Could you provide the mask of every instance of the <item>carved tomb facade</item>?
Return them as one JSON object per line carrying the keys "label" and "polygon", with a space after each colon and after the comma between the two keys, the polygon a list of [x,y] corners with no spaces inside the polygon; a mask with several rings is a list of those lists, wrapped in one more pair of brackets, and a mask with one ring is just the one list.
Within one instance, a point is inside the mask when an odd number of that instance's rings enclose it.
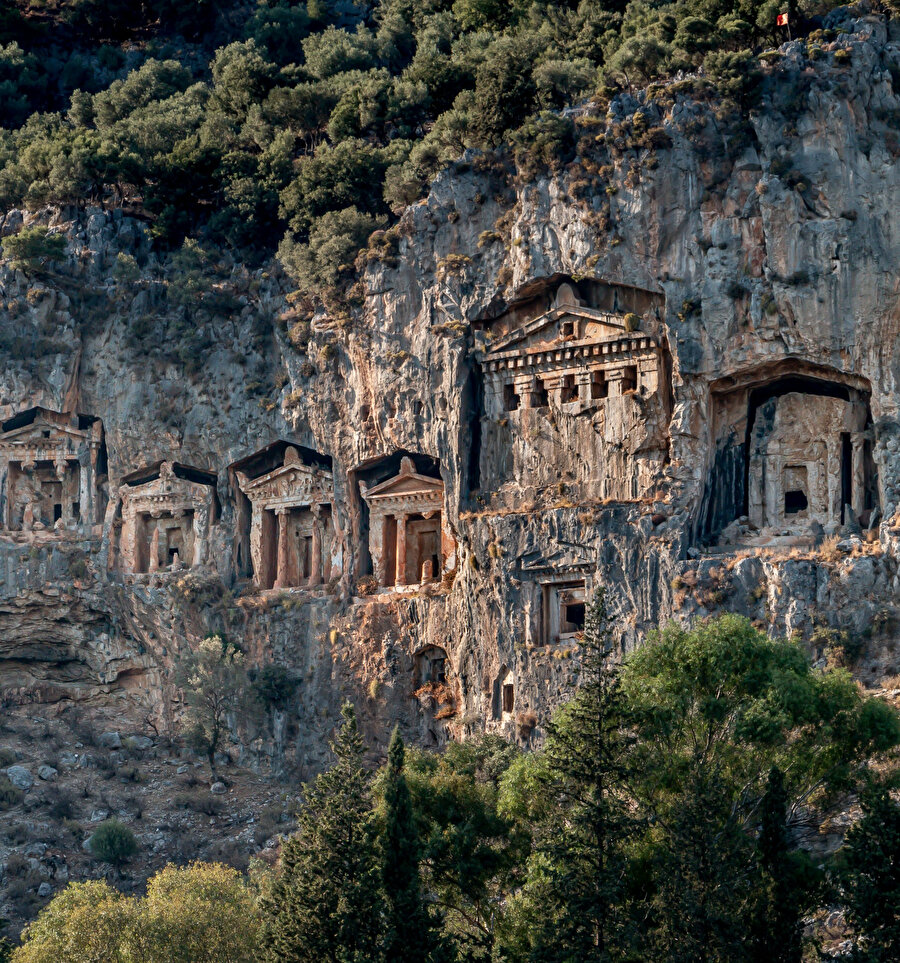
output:
{"label": "carved tomb facade", "polygon": [[151,573],[160,570],[203,566],[207,560],[210,526],[215,516],[215,474],[165,461],[125,477],[119,492],[122,507],[119,564],[124,571],[135,573]]}
{"label": "carved tomb facade", "polygon": [[571,283],[561,283],[549,308],[517,327],[500,317],[487,334],[485,349],[479,355],[484,387],[484,413],[478,478],[482,489],[506,490],[516,498],[523,488],[550,488],[561,480],[578,485],[582,497],[634,499],[643,495],[654,485],[667,452],[666,434],[669,414],[669,389],[665,349],[659,338],[657,313],[662,297],[651,292],[632,292],[636,305],[644,308],[643,316],[621,307],[614,310],[587,306]]}
{"label": "carved tomb facade", "polygon": [[106,476],[105,453],[102,424],[97,418],[71,413],[61,413],[38,407],[24,411],[3,423],[0,435],[0,516],[3,528],[11,531],[68,530],[90,535],[94,526],[102,519],[105,503],[102,485]]}
{"label": "carved tomb facade", "polygon": [[360,490],[369,510],[369,551],[374,565],[376,582],[382,587],[396,587],[440,581],[443,574],[455,565],[456,541],[447,523],[443,505],[444,485],[440,479],[417,473],[412,458],[404,457],[398,474],[370,488],[360,481]]}
{"label": "carved tomb facade", "polygon": [[238,485],[251,504],[250,552],[255,583],[259,589],[302,587],[314,587],[329,581],[341,572],[342,562],[339,540],[335,536],[333,513],[333,476],[329,470],[303,462],[296,448],[286,447],[282,465],[254,479],[237,471]]}

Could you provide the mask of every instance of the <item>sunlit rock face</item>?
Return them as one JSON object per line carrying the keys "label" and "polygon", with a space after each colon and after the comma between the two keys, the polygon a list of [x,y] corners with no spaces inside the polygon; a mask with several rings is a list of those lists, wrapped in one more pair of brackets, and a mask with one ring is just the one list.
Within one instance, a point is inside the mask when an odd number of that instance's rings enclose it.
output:
{"label": "sunlit rock face", "polygon": [[[69,258],[38,280],[3,266],[0,438],[0,693],[17,702],[67,700],[171,729],[180,709],[172,669],[179,653],[213,631],[239,642],[253,666],[278,661],[299,679],[297,693],[274,727],[239,730],[232,751],[250,762],[318,768],[342,699],[353,699],[371,744],[379,750],[395,722],[423,746],[489,729],[535,745],[554,707],[574,690],[587,600],[598,586],[609,593],[617,652],[637,646],[658,623],[738,610],[774,633],[799,632],[821,659],[827,630],[849,630],[867,639],[857,670],[866,681],[900,670],[892,650],[897,608],[898,396],[900,150],[896,137],[900,51],[878,18],[846,21],[847,58],[808,61],[803,44],[785,45],[777,82],[738,132],[685,94],[621,96],[591,131],[602,157],[521,183],[511,168],[472,156],[440,175],[425,200],[404,212],[395,254],[364,268],[353,306],[302,312],[277,266],[255,271],[223,258],[209,284],[215,295],[185,308],[166,298],[173,272],[140,221],[97,209],[7,213],[0,234],[36,220],[68,234]],[[665,131],[669,146],[651,152],[627,141],[636,113]],[[118,253],[134,255],[142,276],[126,285],[113,278]]]}

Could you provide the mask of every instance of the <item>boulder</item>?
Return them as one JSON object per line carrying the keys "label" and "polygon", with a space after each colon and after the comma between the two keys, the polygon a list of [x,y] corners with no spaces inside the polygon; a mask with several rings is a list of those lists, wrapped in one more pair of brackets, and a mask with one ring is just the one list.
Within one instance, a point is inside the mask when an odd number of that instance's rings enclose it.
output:
{"label": "boulder", "polygon": [[115,750],[121,749],[122,744],[119,732],[115,731],[111,731],[103,733],[99,736],[98,743],[102,747]]}
{"label": "boulder", "polygon": [[27,791],[34,785],[34,778],[30,771],[23,766],[19,765],[15,765],[7,768],[6,773],[9,780],[15,787]]}

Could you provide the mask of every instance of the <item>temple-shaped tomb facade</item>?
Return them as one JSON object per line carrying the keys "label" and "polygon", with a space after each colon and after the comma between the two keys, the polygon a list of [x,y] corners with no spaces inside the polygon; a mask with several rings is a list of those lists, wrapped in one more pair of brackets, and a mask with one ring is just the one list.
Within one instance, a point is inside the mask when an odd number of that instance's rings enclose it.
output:
{"label": "temple-shaped tomb facade", "polygon": [[869,400],[871,387],[863,377],[790,356],[759,367],[723,376],[711,385],[711,432],[715,440],[697,522],[698,538],[703,541],[745,545],[802,543],[823,535],[870,526],[878,516],[879,496],[877,472],[873,454],[874,430]]}
{"label": "temple-shaped tomb facade", "polygon": [[548,488],[562,481],[578,484],[581,496],[630,499],[643,496],[652,487],[667,453],[666,434],[670,407],[666,353],[659,332],[662,295],[619,285],[582,284],[600,306],[590,306],[571,282],[559,283],[547,308],[540,310],[546,299],[536,298],[490,323],[483,335],[484,350],[478,354],[483,378],[484,412],[478,477],[481,490]]}
{"label": "temple-shaped tomb facade", "polygon": [[391,588],[439,582],[444,574],[455,566],[456,542],[447,524],[444,509],[444,486],[440,479],[417,473],[412,459],[403,456],[399,473],[371,487],[360,483],[362,497],[369,507],[369,550],[377,583],[381,587]]}
{"label": "temple-shaped tomb facade", "polygon": [[165,460],[125,477],[119,491],[122,514],[119,557],[119,566],[124,571],[137,574],[202,566],[207,562],[210,528],[215,516],[216,494],[216,476],[209,472]]}
{"label": "temple-shaped tomb facade", "polygon": [[241,471],[237,472],[238,485],[251,504],[250,552],[254,581],[259,589],[302,587],[314,587],[328,582],[341,573],[342,561],[340,545],[335,533],[333,514],[333,474],[319,466],[305,464],[296,448],[288,446],[284,450],[283,464],[253,479]]}
{"label": "temple-shaped tomb facade", "polygon": [[858,519],[869,507],[866,502],[869,449],[866,405],[862,401],[792,392],[768,400],[757,409],[750,443],[748,505],[750,522],[758,529],[772,528],[798,530],[814,522],[831,531],[848,521],[845,513],[848,506]]}
{"label": "temple-shaped tomb facade", "polygon": [[106,461],[102,423],[96,418],[35,407],[6,420],[0,427],[0,516],[3,528],[9,531],[70,531],[92,536],[94,526],[101,522],[105,508],[105,496],[102,487],[106,479]]}

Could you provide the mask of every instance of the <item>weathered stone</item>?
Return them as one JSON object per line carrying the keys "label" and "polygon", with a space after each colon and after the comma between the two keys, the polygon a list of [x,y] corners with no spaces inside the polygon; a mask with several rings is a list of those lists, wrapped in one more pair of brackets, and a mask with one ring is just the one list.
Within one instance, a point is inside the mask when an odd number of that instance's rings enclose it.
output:
{"label": "weathered stone", "polygon": [[98,744],[103,747],[108,749],[117,750],[121,748],[122,744],[119,732],[115,731],[109,731],[101,734],[98,738]]}
{"label": "weathered stone", "polygon": [[210,787],[210,792],[214,794],[225,794],[227,791],[227,787],[220,781],[218,781],[213,783]]}
{"label": "weathered stone", "polygon": [[20,765],[14,765],[6,769],[6,774],[9,780],[15,787],[26,791],[32,788],[34,781],[34,777],[28,769]]}
{"label": "weathered stone", "polygon": [[51,766],[45,764],[38,767],[38,775],[41,780],[47,781],[51,781],[56,779],[58,775],[58,770]]}

